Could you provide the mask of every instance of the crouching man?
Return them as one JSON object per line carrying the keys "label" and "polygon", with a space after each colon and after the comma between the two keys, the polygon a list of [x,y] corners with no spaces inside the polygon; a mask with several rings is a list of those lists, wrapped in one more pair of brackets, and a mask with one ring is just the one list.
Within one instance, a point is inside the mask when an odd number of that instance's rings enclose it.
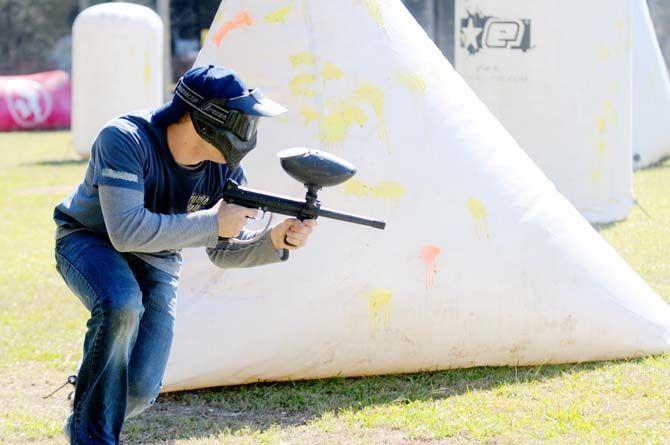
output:
{"label": "crouching man", "polygon": [[[84,178],[78,189],[55,208],[57,269],[69,287],[90,312],[84,343],[83,359],[77,376],[73,408],[64,429],[73,444],[117,444],[125,419],[140,413],[152,404],[159,392],[173,337],[176,306],[176,294],[182,257],[179,250],[185,247],[205,247],[212,262],[223,268],[257,266],[287,260],[289,250],[303,247],[317,222],[288,219],[276,225],[260,238],[244,228],[247,218],[255,216],[257,211],[221,202],[224,183],[230,177],[243,184],[245,177],[239,161],[256,146],[258,120],[261,116],[272,117],[286,111],[280,105],[262,96],[259,90],[249,90],[234,72],[221,67],[209,66],[192,69],[179,81],[173,100],[157,110],[127,115],[113,120],[102,130],[93,145],[91,159]],[[232,238],[257,239],[250,244],[236,244]]]}

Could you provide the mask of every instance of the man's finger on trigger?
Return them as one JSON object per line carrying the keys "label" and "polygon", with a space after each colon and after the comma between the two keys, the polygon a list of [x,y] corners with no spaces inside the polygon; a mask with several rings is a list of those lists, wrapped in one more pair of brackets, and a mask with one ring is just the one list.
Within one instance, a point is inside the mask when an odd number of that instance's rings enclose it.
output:
{"label": "man's finger on trigger", "polygon": [[304,220],[303,223],[304,224],[312,228],[317,226],[318,225],[318,221],[315,219],[307,219],[309,220]]}
{"label": "man's finger on trigger", "polygon": [[259,210],[254,208],[245,208],[244,213],[245,216],[253,219],[258,218],[259,212]]}

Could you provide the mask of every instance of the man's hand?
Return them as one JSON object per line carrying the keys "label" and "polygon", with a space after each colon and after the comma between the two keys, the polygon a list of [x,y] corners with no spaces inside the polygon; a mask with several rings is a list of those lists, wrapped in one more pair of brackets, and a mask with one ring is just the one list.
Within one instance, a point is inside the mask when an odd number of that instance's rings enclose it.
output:
{"label": "man's hand", "polygon": [[274,249],[285,249],[294,250],[304,246],[313,230],[317,225],[317,220],[309,220],[301,221],[294,218],[290,218],[274,226],[270,231],[270,235]]}
{"label": "man's hand", "polygon": [[240,233],[247,222],[247,218],[255,218],[258,214],[258,210],[232,204],[228,204],[222,200],[214,206],[217,208],[218,236],[226,238],[231,238],[236,236]]}

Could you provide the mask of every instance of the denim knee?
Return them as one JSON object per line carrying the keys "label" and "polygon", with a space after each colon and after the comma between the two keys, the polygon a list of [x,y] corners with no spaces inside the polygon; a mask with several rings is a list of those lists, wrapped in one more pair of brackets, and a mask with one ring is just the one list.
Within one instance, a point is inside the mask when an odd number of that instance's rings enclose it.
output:
{"label": "denim knee", "polygon": [[138,288],[137,294],[126,295],[129,298],[124,298],[122,302],[117,301],[102,305],[101,310],[104,317],[110,324],[110,326],[116,335],[123,337],[131,336],[137,332],[141,318],[144,312],[144,308],[142,304],[142,295]]}

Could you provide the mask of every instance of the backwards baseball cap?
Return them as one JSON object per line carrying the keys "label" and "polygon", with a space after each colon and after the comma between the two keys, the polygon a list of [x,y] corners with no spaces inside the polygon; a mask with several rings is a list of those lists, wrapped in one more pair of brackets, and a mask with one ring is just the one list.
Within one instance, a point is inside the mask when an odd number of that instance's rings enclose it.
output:
{"label": "backwards baseball cap", "polygon": [[192,68],[178,82],[172,100],[154,112],[154,118],[157,123],[167,125],[177,122],[185,113],[189,112],[198,134],[216,147],[224,156],[231,169],[235,169],[244,155],[254,148],[256,141],[257,122],[259,117],[273,117],[288,111],[284,107],[263,95],[259,89],[248,89],[239,77],[233,70],[213,65]]}

